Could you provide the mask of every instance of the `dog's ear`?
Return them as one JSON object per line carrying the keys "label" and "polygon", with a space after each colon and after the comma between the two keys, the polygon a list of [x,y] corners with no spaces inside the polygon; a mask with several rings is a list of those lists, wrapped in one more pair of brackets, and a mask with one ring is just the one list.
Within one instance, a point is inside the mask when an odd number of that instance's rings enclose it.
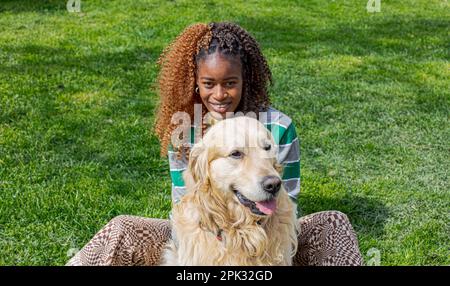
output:
{"label": "dog's ear", "polygon": [[219,192],[216,192],[210,188],[210,179],[209,166],[210,160],[214,153],[213,148],[208,149],[204,144],[198,143],[192,149],[189,156],[189,161],[188,168],[184,175],[186,179],[190,180],[190,184],[194,184],[193,190],[194,188],[193,197],[196,205],[200,210],[200,223],[201,227],[211,232],[216,233],[225,226],[227,211],[227,207],[224,200],[220,196]]}
{"label": "dog's ear", "polygon": [[208,156],[208,151],[206,147],[201,143],[197,143],[199,144],[194,145],[190,153],[189,158],[188,169],[193,179],[196,184],[201,184],[206,183],[209,179]]}

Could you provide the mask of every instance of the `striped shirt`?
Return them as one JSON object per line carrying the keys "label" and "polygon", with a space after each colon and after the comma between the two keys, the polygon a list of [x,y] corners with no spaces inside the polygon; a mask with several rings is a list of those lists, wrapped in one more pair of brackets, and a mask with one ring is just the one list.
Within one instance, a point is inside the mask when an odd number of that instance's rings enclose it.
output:
{"label": "striped shirt", "polygon": [[[278,148],[277,161],[283,165],[283,172],[282,177],[283,185],[291,198],[296,202],[300,189],[300,157],[299,140],[296,133],[295,127],[292,121],[288,116],[277,110],[270,107],[266,113],[261,113],[259,121],[264,124],[271,133]],[[188,162],[185,157],[178,159],[177,152],[174,152],[170,144],[168,154],[170,169],[170,173],[172,181],[172,200],[176,204],[186,192],[185,185],[182,176],[182,172],[187,168]],[[190,146],[194,145],[194,136],[190,136]],[[194,135],[194,127],[191,127],[191,135]]]}

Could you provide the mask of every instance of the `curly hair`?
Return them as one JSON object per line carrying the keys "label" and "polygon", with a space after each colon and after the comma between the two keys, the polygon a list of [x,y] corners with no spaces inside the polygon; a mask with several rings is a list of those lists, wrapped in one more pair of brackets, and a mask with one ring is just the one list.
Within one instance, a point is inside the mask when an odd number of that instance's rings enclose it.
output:
{"label": "curly hair", "polygon": [[[256,40],[246,31],[236,24],[225,22],[205,24],[195,24],[188,27],[164,50],[158,61],[161,68],[158,79],[158,93],[160,97],[159,108],[156,119],[155,130],[161,144],[161,155],[163,156],[167,153],[172,131],[177,127],[170,122],[174,113],[181,111],[188,113],[193,123],[194,115],[194,103],[202,104],[200,96],[195,92],[197,67],[207,56],[218,52],[225,56],[239,57],[242,65],[243,87],[241,101],[235,111],[259,113],[261,111],[266,111],[270,104],[268,93],[268,85],[272,83],[272,75],[266,60],[262,53]],[[207,111],[205,107],[203,116]]]}

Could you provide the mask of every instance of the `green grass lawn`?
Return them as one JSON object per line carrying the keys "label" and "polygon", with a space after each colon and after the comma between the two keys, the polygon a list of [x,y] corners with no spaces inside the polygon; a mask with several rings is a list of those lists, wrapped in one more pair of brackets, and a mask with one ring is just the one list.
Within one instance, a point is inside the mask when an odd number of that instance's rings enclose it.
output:
{"label": "green grass lawn", "polygon": [[0,1],[0,265],[61,265],[67,261],[70,250],[80,248],[110,219],[121,214],[166,218],[170,210],[170,181],[167,161],[159,156],[159,143],[151,129],[158,99],[152,86],[158,71],[155,61],[164,47],[190,23],[227,20],[237,22],[252,33],[260,43],[274,74],[275,83],[271,91],[274,106],[293,117],[301,140],[302,184],[299,206],[301,214],[333,209],[345,212],[353,222],[366,263],[373,256],[367,253],[372,248],[379,250],[381,265],[450,265],[450,124],[449,3],[443,0],[397,1],[381,0],[381,13],[367,13],[367,0],[243,1],[113,1],[81,0],[81,13],[67,13],[64,1]]}

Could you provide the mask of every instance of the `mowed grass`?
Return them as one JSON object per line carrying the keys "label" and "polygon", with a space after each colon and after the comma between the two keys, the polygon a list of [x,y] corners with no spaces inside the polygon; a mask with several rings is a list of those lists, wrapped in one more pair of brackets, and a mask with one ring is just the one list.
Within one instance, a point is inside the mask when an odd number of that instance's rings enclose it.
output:
{"label": "mowed grass", "polygon": [[356,231],[366,263],[371,265],[376,257],[369,250],[379,251],[381,265],[448,265],[450,261],[450,187],[449,183],[450,161],[450,77],[448,29],[450,23],[448,1],[427,0],[415,1],[381,1],[381,13],[367,13],[366,0],[252,1],[81,1],[81,13],[67,13],[64,1],[4,1],[0,2],[0,265],[62,265],[114,216],[125,214],[150,217],[167,218],[170,210],[170,182],[167,160],[159,156],[159,144],[151,128],[154,121],[157,96],[152,86],[158,71],[155,61],[164,47],[188,25],[196,22],[231,21],[239,23],[257,38],[272,68],[275,83],[271,90],[273,105],[294,118],[301,141],[302,187],[299,203],[301,215],[332,209],[347,213]]}

